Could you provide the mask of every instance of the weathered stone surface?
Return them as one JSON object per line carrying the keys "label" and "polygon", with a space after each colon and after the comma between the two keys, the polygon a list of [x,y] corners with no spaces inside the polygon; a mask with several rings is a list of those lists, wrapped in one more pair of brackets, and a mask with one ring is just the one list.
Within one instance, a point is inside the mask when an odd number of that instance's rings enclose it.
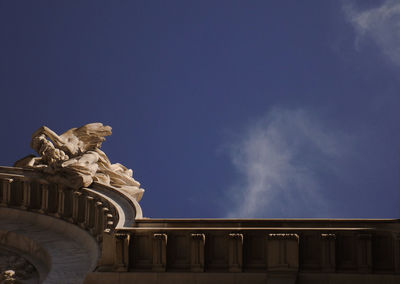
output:
{"label": "weathered stone surface", "polygon": [[23,280],[29,280],[29,283],[39,283],[39,277],[35,267],[27,260],[22,256],[0,245],[0,283],[27,283]]}
{"label": "weathered stone surface", "polygon": [[[55,283],[74,284],[82,283],[84,278],[87,273],[95,269],[97,260],[99,255],[99,248],[97,242],[87,232],[72,224],[53,217],[22,210],[18,209],[0,207],[0,274],[6,270],[12,270],[15,272],[14,277],[18,282],[9,282],[12,283],[42,283],[51,284]],[[4,251],[3,248],[15,253],[21,257],[15,258],[11,258],[6,256],[5,261],[1,261],[1,256]],[[29,263],[35,268],[35,272],[30,268]],[[23,260],[25,264],[21,264]]]}
{"label": "weathered stone surface", "polygon": [[91,185],[93,182],[97,182],[114,187],[132,196],[139,201],[143,194],[144,190],[140,188],[140,183],[133,179],[131,170],[118,163],[112,165],[104,152],[99,149],[106,136],[111,135],[111,127],[98,123],[91,123],[78,128],[73,128],[60,135],[58,135],[53,131],[47,127],[43,126],[33,133],[30,145],[41,157],[30,155],[19,160],[13,165],[17,167],[32,168],[42,172],[50,181],[64,184],[77,189]]}

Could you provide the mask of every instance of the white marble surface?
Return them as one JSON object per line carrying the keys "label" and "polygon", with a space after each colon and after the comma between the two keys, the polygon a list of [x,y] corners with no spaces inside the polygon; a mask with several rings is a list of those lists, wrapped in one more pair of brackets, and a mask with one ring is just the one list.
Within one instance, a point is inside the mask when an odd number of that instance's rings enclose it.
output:
{"label": "white marble surface", "polygon": [[139,201],[142,197],[144,190],[140,187],[140,183],[134,179],[132,170],[127,168],[119,163],[112,164],[105,153],[99,149],[105,137],[111,135],[111,127],[98,123],[90,123],[78,128],[72,128],[60,135],[57,134],[46,126],[41,127],[33,133],[30,147],[38,153],[39,157],[30,155],[19,160],[13,165],[16,167],[31,168],[46,174],[46,178],[53,182],[64,184],[70,187],[77,189],[90,186],[93,182],[97,182],[117,188]]}

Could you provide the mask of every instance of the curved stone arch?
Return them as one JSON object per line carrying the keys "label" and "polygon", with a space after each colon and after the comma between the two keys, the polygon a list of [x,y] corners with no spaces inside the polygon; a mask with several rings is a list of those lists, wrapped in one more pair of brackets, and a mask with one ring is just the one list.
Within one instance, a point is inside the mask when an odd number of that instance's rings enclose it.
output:
{"label": "curved stone arch", "polygon": [[40,276],[40,283],[81,283],[87,273],[95,269],[100,250],[97,241],[85,231],[73,225],[53,217],[20,210],[11,208],[0,208],[0,216],[6,216],[6,218],[0,218],[0,244],[6,247],[10,248],[19,253],[30,261],[36,268]]}
{"label": "curved stone arch", "polygon": [[[78,221],[74,219],[74,213],[74,209],[78,209],[79,203],[74,204],[74,193],[84,194],[89,195],[98,201],[103,201],[105,206],[108,206],[111,212],[115,213],[113,217],[113,223],[110,229],[127,227],[133,225],[136,219],[142,219],[143,217],[141,208],[135,198],[122,190],[111,186],[108,186],[95,182],[88,188],[83,188],[79,190],[75,190],[64,186],[60,184],[49,183],[41,174],[30,169],[26,169],[11,167],[0,167],[0,206],[17,208],[21,209],[54,216],[73,223]],[[49,208],[50,202],[57,203],[56,208]],[[51,193],[54,193],[56,200],[49,200]],[[20,188],[12,189],[13,185],[20,183]],[[35,189],[32,185],[36,185]]]}
{"label": "curved stone arch", "polygon": [[135,199],[128,195],[123,194],[117,189],[97,183],[94,183],[91,188],[84,188],[84,190],[96,194],[101,197],[107,200],[111,204],[115,207],[118,215],[118,221],[115,227],[116,229],[126,227],[132,226],[136,219],[143,219],[142,211],[138,203]]}
{"label": "curved stone arch", "polygon": [[[116,248],[122,245],[122,250],[126,250],[126,240],[114,231],[134,225],[136,219],[143,218],[141,209],[136,199],[121,189],[94,183],[89,187],[76,190],[62,185],[49,182],[41,173],[28,169],[9,167],[0,167],[0,229],[4,231],[4,236],[8,234],[17,234],[17,239],[24,240],[28,243],[36,244],[49,254],[50,262],[35,260],[41,279],[45,279],[45,283],[60,283],[60,276],[69,278],[68,283],[80,283],[87,272],[118,267],[124,270],[127,266],[126,253],[118,254],[108,248]],[[58,268],[65,258],[78,265],[83,262],[89,266],[75,267],[69,271],[64,268]],[[4,243],[4,245],[10,246],[28,256],[33,253],[25,252],[12,245]],[[67,254],[63,248],[69,244],[74,254]],[[28,224],[35,224],[33,233]],[[59,243],[59,247],[51,247],[51,244]],[[82,259],[74,259],[74,255],[82,257]],[[56,237],[51,240],[47,239],[48,236]],[[50,265],[41,265],[40,263],[50,263]],[[23,238],[33,235],[27,239]],[[83,243],[83,247],[78,244]],[[88,252],[84,250],[90,248]],[[30,258],[35,259],[34,255]]]}
{"label": "curved stone arch", "polygon": [[[6,229],[3,225],[0,231],[0,250],[10,251],[19,256],[27,260],[34,267],[38,274],[38,280],[41,284],[47,276],[50,270],[51,264],[51,258],[45,249],[42,247],[35,241],[20,233],[16,233],[11,231],[5,230]],[[4,209],[0,209],[0,212],[3,213]],[[2,223],[0,219],[0,224]]]}

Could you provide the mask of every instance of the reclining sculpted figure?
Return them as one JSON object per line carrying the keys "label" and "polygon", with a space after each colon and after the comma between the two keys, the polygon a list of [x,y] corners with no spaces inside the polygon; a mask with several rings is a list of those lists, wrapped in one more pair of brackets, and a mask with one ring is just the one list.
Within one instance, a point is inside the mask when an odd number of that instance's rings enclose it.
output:
{"label": "reclining sculpted figure", "polygon": [[30,145],[41,157],[30,155],[17,161],[13,166],[37,169],[46,174],[46,177],[53,181],[65,184],[76,189],[89,186],[94,182],[97,182],[117,188],[129,194],[139,201],[143,194],[144,190],[140,188],[140,184],[132,178],[132,170],[128,169],[119,163],[111,164],[105,153],[99,149],[106,136],[112,135],[111,126],[105,126],[100,123],[90,123],[78,128],[74,128],[70,129],[61,135],[57,135],[54,131],[45,126],[43,126],[33,133]]}

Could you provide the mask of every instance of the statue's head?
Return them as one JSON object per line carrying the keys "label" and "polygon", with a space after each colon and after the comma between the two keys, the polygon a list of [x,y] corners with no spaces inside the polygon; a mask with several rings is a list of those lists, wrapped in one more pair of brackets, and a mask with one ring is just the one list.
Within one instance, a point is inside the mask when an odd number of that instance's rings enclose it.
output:
{"label": "statue's head", "polygon": [[41,155],[45,148],[52,147],[54,148],[54,146],[51,141],[47,140],[47,137],[43,134],[40,135],[35,137],[31,140],[31,145],[32,149],[36,151],[39,155]]}

